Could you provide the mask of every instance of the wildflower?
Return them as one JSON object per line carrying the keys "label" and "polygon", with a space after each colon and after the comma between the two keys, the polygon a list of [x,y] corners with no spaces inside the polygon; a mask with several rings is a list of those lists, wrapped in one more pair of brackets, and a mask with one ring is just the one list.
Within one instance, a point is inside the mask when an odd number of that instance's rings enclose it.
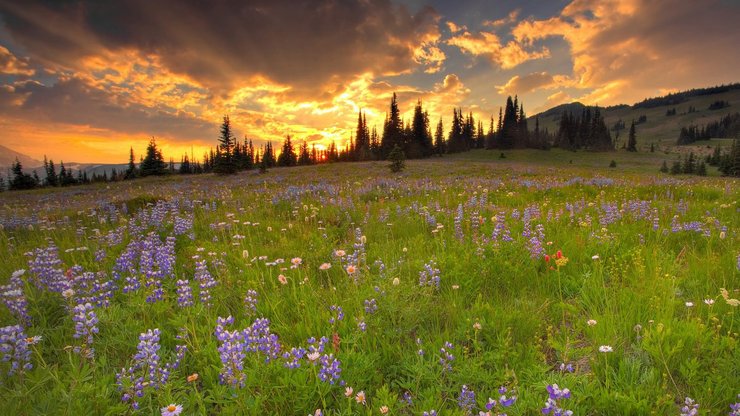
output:
{"label": "wildflower", "polygon": [[557,384],[547,385],[548,397],[545,406],[541,409],[542,415],[548,415],[551,413],[555,416],[572,416],[573,414],[572,410],[567,410],[561,407],[560,401],[566,399],[570,398],[571,394],[568,388],[560,389]]}
{"label": "wildflower", "polygon": [[198,380],[199,376],[198,373],[194,373],[188,376],[187,376],[186,380],[191,383]]}
{"label": "wildflower", "polygon": [[[725,288],[721,288],[720,290],[722,296],[725,300],[728,305],[735,307],[740,306],[740,301],[736,299],[732,298],[729,298],[729,294],[727,290]],[[740,259],[740,256],[737,258]]]}
{"label": "wildflower", "polygon": [[347,254],[346,253],[345,251],[340,249],[341,250],[337,250],[334,252],[335,256],[339,257],[343,257]]}
{"label": "wildflower", "polygon": [[346,272],[351,275],[357,272],[357,267],[354,265],[348,265],[346,268]]}
{"label": "wildflower", "polygon": [[298,266],[302,264],[302,259],[299,257],[294,257],[296,258],[292,258],[291,261],[292,265],[297,267]]}
{"label": "wildflower", "polygon": [[397,277],[393,279],[392,284],[394,286],[398,286],[400,283],[400,281],[398,277]]}
{"label": "wildflower", "polygon": [[545,262],[548,263],[549,263],[551,258],[550,259],[550,255],[546,254],[544,257]]}
{"label": "wildflower", "polygon": [[475,398],[475,392],[467,387],[467,385],[463,385],[460,393],[458,397],[458,405],[466,414],[470,414],[472,410],[476,405]]}
{"label": "wildflower", "polygon": [[313,416],[323,416],[323,411],[322,413],[321,409],[316,409]]}
{"label": "wildflower", "polygon": [[708,305],[708,306],[712,306],[715,302],[715,300],[713,299],[707,298],[709,299],[704,299],[704,303]]}
{"label": "wildflower", "polygon": [[177,300],[180,307],[188,307],[193,305],[193,301],[192,290],[187,279],[183,280],[178,279],[176,283],[177,286],[176,291],[178,298]]}
{"label": "wildflower", "polygon": [[694,303],[690,301],[686,301],[688,302],[685,302],[685,306],[688,308],[693,307],[694,305]]}
{"label": "wildflower", "polygon": [[88,358],[92,358],[94,353],[92,348],[93,340],[93,334],[98,334],[97,322],[98,324],[98,319],[90,303],[77,305],[74,309],[72,319],[75,323],[75,334],[72,336],[77,339],[82,338],[83,340],[82,346],[76,346],[74,349],[75,352],[79,353]]}
{"label": "wildflower", "polygon": [[561,259],[563,257],[561,249],[560,251],[559,249],[556,253],[556,259]]}
{"label": "wildflower", "polygon": [[329,263],[322,263],[319,267],[320,270],[325,271],[331,268],[331,264]]}
{"label": "wildflower", "polygon": [[727,415],[732,416],[740,416],[740,394],[737,395],[738,402],[735,403],[730,405],[731,412]]}
{"label": "wildflower", "polygon": [[278,277],[278,281],[283,285],[286,285],[287,283],[287,277],[282,274],[281,273]]}
{"label": "wildflower", "polygon": [[454,284],[456,285],[452,285],[451,288],[454,290],[458,290],[460,287],[461,286]]}
{"label": "wildflower", "polygon": [[381,406],[379,410],[380,410],[380,413],[385,415],[386,414],[390,411],[389,410],[388,406],[384,406],[386,405],[382,406]]}
{"label": "wildflower", "polygon": [[680,416],[694,416],[698,415],[699,404],[689,397],[686,397],[684,401],[684,406],[679,410],[681,411]]}
{"label": "wildflower", "polygon": [[592,258],[592,260],[599,260],[599,258],[600,258],[598,254],[597,255],[593,255]]}
{"label": "wildflower", "polygon": [[32,365],[30,361],[31,357],[31,352],[28,348],[29,343],[27,341],[28,337],[25,334],[23,328],[19,325],[0,327],[0,362],[6,362],[10,361],[11,365],[7,375],[12,375],[18,372],[23,372],[31,369]]}
{"label": "wildflower", "polygon": [[599,347],[599,351],[603,353],[608,353],[613,352],[613,348],[611,346],[607,345],[603,345]]}
{"label": "wildflower", "polygon": [[364,391],[359,391],[355,397],[355,401],[360,404],[365,405],[366,403],[366,397]]}
{"label": "wildflower", "polygon": [[375,313],[378,309],[376,299],[372,298],[373,299],[366,299],[364,302],[364,308],[366,313],[371,314]]}
{"label": "wildflower", "polygon": [[573,373],[574,371],[572,364],[568,363],[569,364],[563,363],[561,363],[559,367],[559,371],[562,373],[563,372]]}
{"label": "wildflower", "polygon": [[353,396],[353,388],[350,386],[345,388],[345,393],[344,393],[347,398],[348,396],[348,398]]}
{"label": "wildflower", "polygon": [[169,405],[161,408],[161,415],[164,416],[175,416],[179,415],[182,411],[183,409],[182,405],[178,404],[171,404]]}
{"label": "wildflower", "polygon": [[429,412],[425,411],[423,412],[422,416],[438,416],[436,410],[431,409],[433,410],[427,411]]}
{"label": "wildflower", "polygon": [[592,326],[596,325],[596,319],[589,319],[589,320],[585,322],[589,325],[587,326]]}
{"label": "wildflower", "polygon": [[75,293],[73,289],[64,289],[66,290],[62,291],[62,296],[66,299],[68,299],[72,297]]}
{"label": "wildflower", "polygon": [[477,331],[481,330],[482,329],[482,325],[478,322],[475,322],[473,325],[473,329]]}
{"label": "wildflower", "polygon": [[313,351],[315,352],[309,353],[307,354],[307,358],[312,362],[316,361],[320,356],[320,353],[317,351]]}

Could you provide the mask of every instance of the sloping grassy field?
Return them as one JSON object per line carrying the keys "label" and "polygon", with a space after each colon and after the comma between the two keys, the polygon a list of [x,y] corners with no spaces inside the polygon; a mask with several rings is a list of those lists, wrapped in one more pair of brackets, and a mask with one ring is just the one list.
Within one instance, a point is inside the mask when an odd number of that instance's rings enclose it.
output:
{"label": "sloping grassy field", "polygon": [[[514,151],[500,161],[496,152],[475,152],[450,158],[408,162],[405,173],[391,176],[384,162],[339,164],[244,173],[231,177],[176,177],[0,195],[1,298],[0,414],[270,414],[289,415],[324,414],[462,415],[482,412],[530,415],[567,409],[578,415],[679,414],[688,397],[700,405],[699,414],[726,414],[740,398],[740,349],[738,345],[740,282],[739,189],[737,179],[673,177],[657,173],[654,153],[622,160],[619,153],[599,156],[555,150],[551,152]],[[617,160],[617,168],[608,168],[609,159]]]}

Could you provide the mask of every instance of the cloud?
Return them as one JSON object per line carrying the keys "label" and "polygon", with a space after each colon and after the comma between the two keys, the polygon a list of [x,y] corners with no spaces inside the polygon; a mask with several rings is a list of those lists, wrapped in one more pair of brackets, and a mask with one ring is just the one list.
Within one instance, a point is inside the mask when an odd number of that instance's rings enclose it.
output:
{"label": "cloud", "polygon": [[734,53],[740,43],[740,31],[735,29],[740,18],[740,8],[731,2],[712,0],[704,2],[678,2],[666,0],[633,0],[627,1],[605,0],[576,0],[565,7],[559,15],[547,19],[522,21],[511,30],[515,40],[524,45],[552,37],[560,37],[568,43],[572,57],[573,85],[586,91],[581,99],[590,103],[611,104],[637,101],[645,97],[658,94],[660,90],[675,88],[683,89],[737,81],[736,68],[740,66],[740,54]]}
{"label": "cloud", "polygon": [[463,31],[456,34],[446,41],[447,44],[458,47],[462,52],[476,56],[481,56],[504,69],[510,69],[530,60],[545,58],[549,57],[549,50],[544,47],[538,50],[528,50],[524,48],[522,43],[515,41],[510,41],[504,45],[497,34],[490,32],[482,31],[476,34],[467,31]]}
{"label": "cloud", "polygon": [[168,108],[158,106],[148,107],[137,103],[125,101],[107,91],[91,87],[78,78],[63,79],[50,87],[36,82],[26,82],[10,88],[0,89],[0,105],[5,117],[13,117],[24,120],[33,120],[39,123],[43,122],[60,123],[79,126],[92,126],[102,129],[135,135],[167,137],[174,140],[193,140],[206,139],[216,135],[216,126],[182,112],[174,112]]}
{"label": "cloud", "polygon": [[533,113],[536,114],[561,104],[568,103],[573,101],[572,97],[563,91],[559,91],[555,93],[550,95],[549,95],[543,104],[536,108],[535,108]]}
{"label": "cloud", "polygon": [[[0,6],[8,31],[29,53],[31,57],[58,69],[76,70],[81,59],[102,54],[102,50],[114,51],[135,49],[146,55],[157,55],[164,66],[174,73],[182,74],[219,93],[224,93],[255,75],[267,76],[274,82],[291,85],[295,94],[313,95],[336,78],[345,79],[362,73],[395,74],[411,71],[419,65],[439,65],[442,55],[432,47],[438,35],[438,14],[428,7],[412,15],[405,7],[393,5],[389,0],[320,1],[304,0],[261,0],[249,2],[226,0],[215,2],[180,1],[175,0],[111,2],[78,0],[62,2],[27,1],[19,3],[3,2]],[[426,53],[416,52],[426,44]]]}
{"label": "cloud", "polygon": [[505,85],[496,86],[500,95],[520,95],[540,89],[549,89],[564,85],[569,83],[568,78],[561,75],[552,75],[546,72],[536,72],[522,76],[516,75],[509,79]]}
{"label": "cloud", "polygon": [[35,74],[35,70],[31,68],[28,59],[19,59],[4,46],[0,45],[0,74],[11,75],[31,76]]}
{"label": "cloud", "polygon": [[489,26],[495,28],[497,28],[515,23],[518,21],[519,14],[521,13],[521,9],[515,9],[509,13],[506,17],[499,19],[491,21],[491,20],[484,21],[483,24],[485,26]]}

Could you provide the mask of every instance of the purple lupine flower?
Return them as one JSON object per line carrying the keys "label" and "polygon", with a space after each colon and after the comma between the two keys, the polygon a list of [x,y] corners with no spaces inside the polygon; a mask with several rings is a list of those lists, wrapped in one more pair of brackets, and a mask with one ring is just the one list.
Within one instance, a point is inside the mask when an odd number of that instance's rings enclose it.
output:
{"label": "purple lupine flower", "polygon": [[696,401],[689,397],[685,397],[684,404],[679,411],[681,411],[680,416],[694,416],[698,415],[699,404],[695,402]]}
{"label": "purple lupine flower", "polygon": [[244,335],[245,348],[247,352],[261,352],[265,357],[266,362],[279,358],[281,353],[282,347],[279,342],[277,335],[270,332],[270,321],[265,318],[259,318],[254,321],[252,325],[243,331]]}
{"label": "purple lupine flower", "polygon": [[440,350],[440,355],[439,362],[442,366],[444,372],[448,372],[452,371],[452,367],[451,362],[455,360],[455,356],[449,351],[454,349],[454,345],[449,342],[445,342],[443,347]]}
{"label": "purple lupine flower", "polygon": [[178,279],[176,283],[177,289],[176,289],[178,305],[183,308],[193,306],[194,302],[193,301],[192,289],[187,279],[182,280]]}
{"label": "purple lupine flower", "polygon": [[72,319],[75,324],[75,334],[72,336],[76,339],[82,339],[82,345],[73,347],[74,352],[78,353],[87,358],[93,358],[94,354],[93,343],[94,337],[93,335],[98,333],[98,319],[92,305],[89,302],[84,304],[80,304],[74,307]]}
{"label": "purple lupine flower", "polygon": [[458,397],[458,405],[463,411],[466,415],[471,415],[474,407],[476,407],[475,392],[467,387],[467,385],[463,385],[460,393]]}
{"label": "purple lupine flower", "polygon": [[[150,388],[158,389],[166,384],[169,378],[171,371],[177,368],[187,349],[185,345],[176,345],[176,359],[172,362],[161,366],[160,347],[160,330],[155,328],[140,334],[136,354],[132,357],[133,363],[130,367],[121,369],[116,375],[116,383],[118,390],[122,392],[122,401],[130,404],[134,410],[139,408],[138,400],[144,396],[145,390]],[[177,339],[184,339],[183,335],[178,334]]]}
{"label": "purple lupine flower", "polygon": [[360,331],[365,332],[366,330],[366,322],[363,320],[358,320],[358,321],[357,325],[360,330]]}
{"label": "purple lupine flower", "polygon": [[505,408],[512,406],[516,401],[517,397],[513,396],[507,397],[506,395],[507,391],[508,391],[506,387],[502,386],[498,389],[499,397],[497,400],[489,398],[485,406],[486,410],[490,412],[495,410],[495,414],[500,416],[504,416],[507,414],[502,412]]}
{"label": "purple lupine flower", "polygon": [[428,411],[424,411],[422,414],[422,416],[438,416],[436,410],[431,409],[433,410]]}
{"label": "purple lupine flower", "polygon": [[199,294],[200,301],[207,307],[211,307],[211,298],[210,289],[216,286],[217,282],[213,278],[208,270],[206,259],[201,261],[196,261],[194,279],[198,282],[200,291]]}
{"label": "purple lupine flower", "polygon": [[436,267],[436,263],[432,260],[424,265],[424,269],[419,273],[419,286],[432,286],[439,289],[440,285],[440,270]]}
{"label": "purple lupine flower", "polygon": [[340,379],[340,375],[342,370],[340,366],[341,362],[331,354],[325,354],[320,357],[319,362],[321,366],[318,376],[321,381],[330,383],[331,385],[335,384],[335,381]]}
{"label": "purple lupine flower", "polygon": [[297,348],[293,347],[289,352],[284,352],[282,357],[287,360],[283,365],[287,368],[294,369],[301,366],[300,361],[302,359],[307,355],[307,350],[301,347]]}
{"label": "purple lupine flower", "polygon": [[244,341],[244,332],[236,330],[232,331],[225,329],[225,326],[233,324],[234,320],[231,315],[226,318],[218,317],[215,333],[218,340],[221,344],[218,349],[221,361],[223,365],[219,376],[220,383],[241,388],[245,385],[246,376],[243,370],[244,360],[246,357],[246,345]]}
{"label": "purple lupine flower", "polygon": [[333,325],[339,321],[343,321],[344,315],[342,307],[337,305],[331,305],[330,307],[330,311],[335,313],[329,319],[329,323]]}
{"label": "purple lupine flower", "polygon": [[10,362],[10,367],[8,371],[8,375],[12,375],[17,373],[21,374],[33,368],[30,361],[31,357],[31,352],[28,346],[36,342],[36,338],[28,338],[24,332],[23,327],[19,325],[13,325],[0,328],[0,353],[2,362]]}
{"label": "purple lupine flower", "polygon": [[411,393],[409,391],[405,391],[402,397],[402,401],[407,405],[410,406],[413,404],[412,397]]}
{"label": "purple lupine flower", "polygon": [[562,408],[560,401],[566,399],[570,398],[571,394],[568,388],[560,389],[557,384],[547,385],[548,396],[549,395],[544,407],[541,410],[543,415],[548,415],[552,413],[553,416],[573,416],[573,411]]}
{"label": "purple lupine flower", "polygon": [[29,262],[29,270],[35,277],[34,282],[37,288],[41,289],[45,289],[53,292],[60,293],[69,288],[69,283],[66,278],[62,267],[62,263],[58,255],[58,249],[53,243],[45,248],[37,248],[32,252],[26,254],[33,257]]}
{"label": "purple lupine flower", "polygon": [[730,416],[740,416],[740,394],[738,394],[737,397],[738,402],[735,403],[730,405],[731,412],[727,414]]}
{"label": "purple lupine flower", "polygon": [[256,309],[258,302],[258,294],[255,290],[249,289],[244,299],[245,307],[248,315],[256,314],[257,310]]}
{"label": "purple lupine flower", "polygon": [[462,240],[464,238],[464,234],[462,226],[463,216],[464,216],[463,205],[459,204],[457,208],[455,217],[454,218],[454,227],[455,235],[458,240]]}
{"label": "purple lupine flower", "polygon": [[377,310],[378,309],[376,299],[372,298],[373,299],[366,299],[364,302],[364,308],[366,313],[369,314],[374,314]]}
{"label": "purple lupine flower", "polygon": [[24,291],[24,284],[21,277],[25,272],[25,270],[17,270],[12,274],[8,284],[6,285],[0,286],[0,298],[7,307],[12,315],[16,318],[23,327],[30,325],[31,321],[30,315],[28,313],[28,303]]}
{"label": "purple lupine flower", "polygon": [[558,366],[558,370],[562,373],[566,373],[565,372],[569,373],[573,373],[575,371],[571,363],[562,363]]}

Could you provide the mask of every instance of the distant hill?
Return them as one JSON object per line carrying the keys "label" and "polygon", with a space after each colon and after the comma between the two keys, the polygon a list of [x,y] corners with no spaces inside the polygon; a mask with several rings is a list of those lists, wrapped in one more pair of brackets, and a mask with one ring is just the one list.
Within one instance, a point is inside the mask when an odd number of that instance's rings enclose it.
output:
{"label": "distant hill", "polygon": [[[630,124],[634,119],[637,123],[641,118],[645,120],[637,124],[636,129],[639,147],[646,149],[653,143],[660,145],[661,149],[669,148],[675,145],[682,127],[693,125],[704,125],[710,122],[716,121],[730,113],[740,112],[740,83],[721,86],[690,90],[659,97],[648,98],[632,105],[624,104],[600,108],[613,137],[617,138],[619,147],[626,141]],[[582,103],[574,102],[554,107],[528,118],[530,129],[534,127],[534,118],[538,117],[541,130],[547,129],[552,133],[557,133],[559,122],[563,112],[569,111],[579,115],[585,107]]]}
{"label": "distant hill", "polygon": [[0,145],[0,169],[5,169],[12,166],[13,162],[14,164],[17,157],[24,169],[30,169],[39,167],[43,166],[43,162],[35,159],[27,155],[20,153],[9,148],[4,146]]}
{"label": "distant hill", "polygon": [[[47,175],[43,168],[43,162],[32,158],[26,155],[13,150],[5,146],[0,145],[0,176],[7,177],[7,169],[10,168],[17,158],[21,163],[25,172],[30,174],[35,169],[39,177],[43,179]],[[127,169],[128,163],[120,164],[105,164],[87,163],[65,162],[65,169],[71,169],[75,172],[81,170],[91,176],[94,174],[101,175],[104,173],[110,174],[114,169],[119,172]],[[55,162],[57,172],[60,170],[59,162]],[[175,167],[180,167],[178,162]]]}

